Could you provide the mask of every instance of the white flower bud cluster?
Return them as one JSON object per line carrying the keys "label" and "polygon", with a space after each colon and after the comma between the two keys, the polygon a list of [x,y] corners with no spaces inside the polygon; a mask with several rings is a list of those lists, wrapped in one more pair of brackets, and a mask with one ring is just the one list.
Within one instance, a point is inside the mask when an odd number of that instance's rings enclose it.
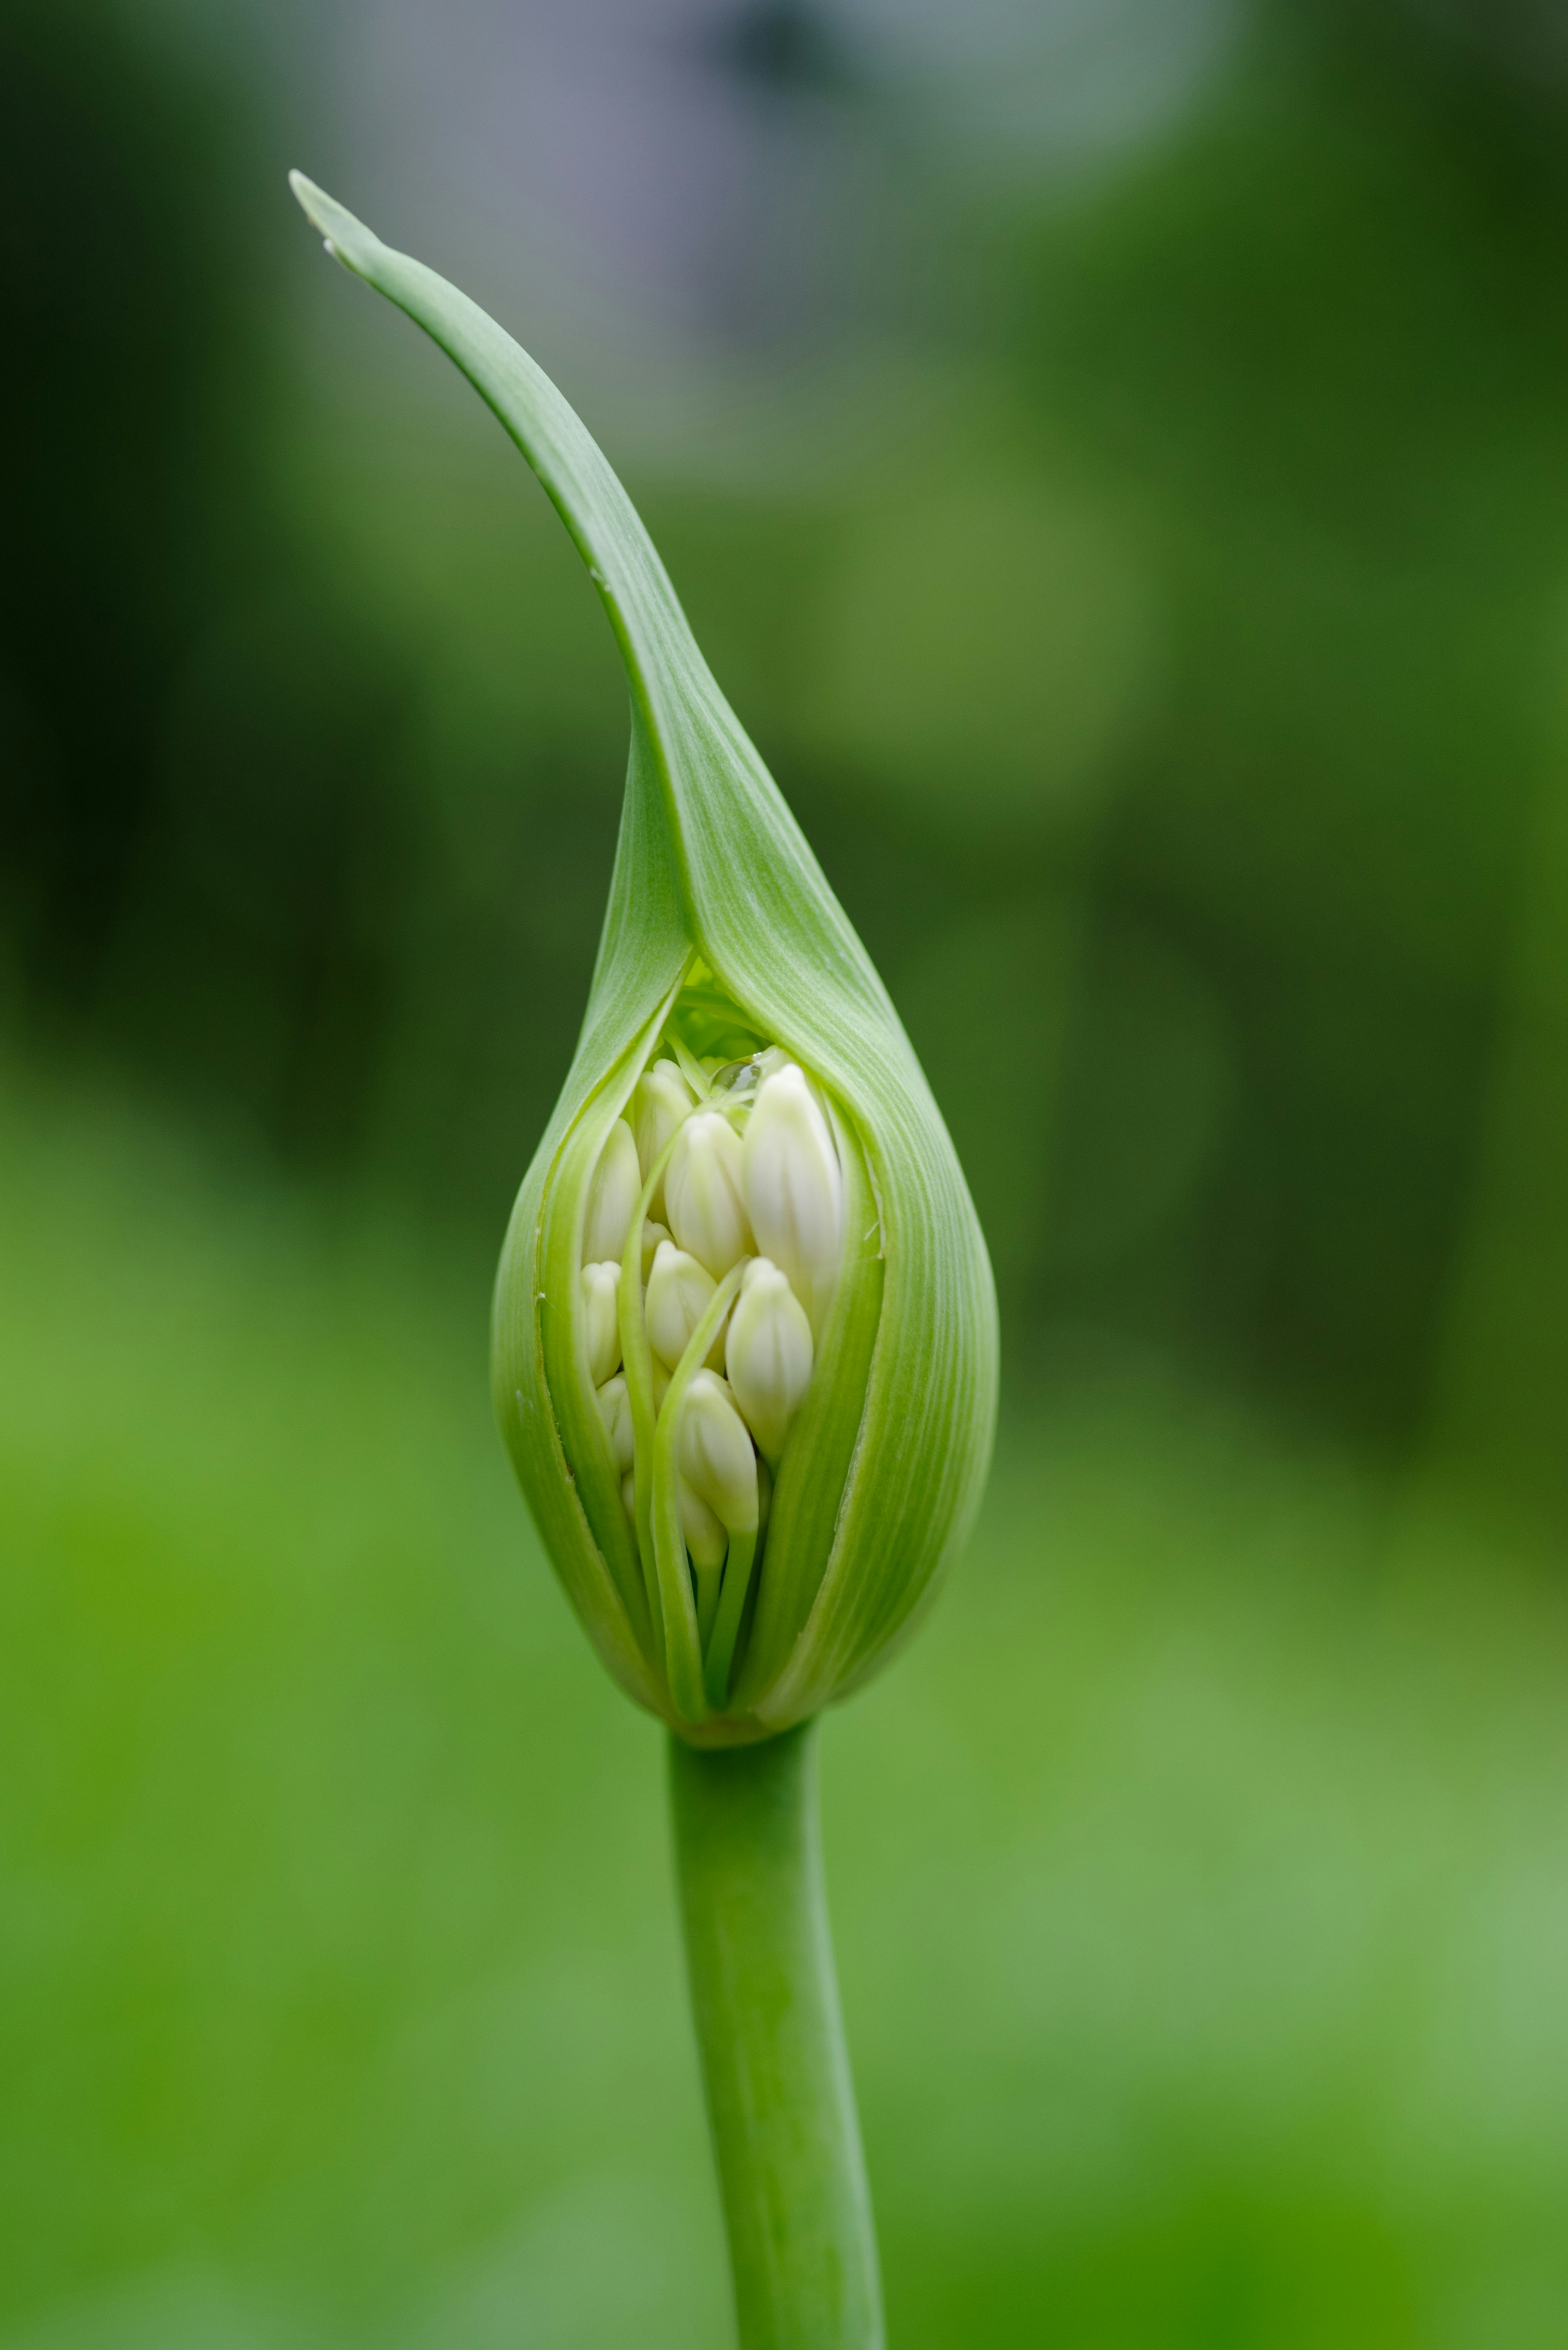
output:
{"label": "white flower bud cluster", "polygon": [[843,1254],[844,1178],[827,1117],[806,1074],[775,1047],[721,1069],[676,1048],[679,1058],[660,1057],[645,1072],[605,1146],[588,1190],[581,1275],[585,1353],[629,1515],[636,1513],[636,1418],[621,1361],[621,1269],[640,1203],[641,1313],[652,1361],[655,1413],[722,1284],[744,1266],[700,1367],[687,1378],[674,1439],[679,1518],[697,1582],[700,1623],[705,1639],[715,1617],[725,1560],[733,1544],[743,1544],[747,1571],[793,1418],[807,1388]]}

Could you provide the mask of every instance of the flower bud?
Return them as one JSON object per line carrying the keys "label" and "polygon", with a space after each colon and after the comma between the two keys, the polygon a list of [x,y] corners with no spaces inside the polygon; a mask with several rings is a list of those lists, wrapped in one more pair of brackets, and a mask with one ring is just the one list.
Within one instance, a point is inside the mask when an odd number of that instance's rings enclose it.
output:
{"label": "flower bud", "polygon": [[718,1280],[753,1248],[752,1232],[742,1197],[742,1156],[741,1141],[724,1115],[710,1111],[692,1116],[679,1130],[664,1179],[668,1222],[678,1243]]}
{"label": "flower bud", "polygon": [[584,1303],[584,1326],[590,1380],[597,1390],[612,1377],[622,1357],[617,1296],[622,1269],[618,1263],[595,1263],[583,1265],[579,1278]]}
{"label": "flower bud", "polygon": [[[647,1333],[654,1357],[670,1370],[674,1370],[717,1287],[715,1280],[696,1259],[666,1240],[659,1246],[649,1279],[645,1308]],[[715,1340],[708,1359],[716,1369],[722,1358],[722,1336]]]}
{"label": "flower bud", "polygon": [[814,1347],[810,1321],[782,1270],[764,1256],[749,1262],[726,1333],[725,1369],[733,1397],[764,1459],[776,1465],[785,1444],[790,1420],[805,1392],[813,1367]]}
{"label": "flower bud", "polygon": [[767,1078],[759,1090],[746,1129],[742,1151],[742,1189],[758,1250],[780,1268],[805,1306],[814,1332],[821,1330],[838,1270],[843,1237],[843,1178],[826,1121],[799,1066],[792,1064]]}
{"label": "flower bud", "polygon": [[583,1244],[584,1264],[620,1260],[642,1184],[635,1142],[629,1127],[623,1118],[616,1120],[594,1173],[588,1194]]}
{"label": "flower bud", "polygon": [[729,1542],[728,1533],[716,1514],[686,1480],[678,1480],[678,1505],[682,1535],[700,1579],[716,1575],[723,1567]]}
{"label": "flower bud", "polygon": [[640,1252],[640,1276],[645,1288],[650,1277],[651,1270],[660,1243],[670,1243],[671,1237],[666,1225],[646,1218],[643,1222]]}
{"label": "flower bud", "polygon": [[598,1408],[609,1440],[611,1453],[617,1467],[623,1474],[632,1470],[635,1459],[634,1425],[628,1392],[624,1376],[618,1374],[597,1388]]}
{"label": "flower bud", "polygon": [[[643,1179],[647,1180],[663,1149],[693,1109],[693,1093],[674,1061],[665,1056],[655,1063],[634,1087],[628,1114]],[[665,1216],[663,1177],[654,1184],[649,1213],[661,1222]]]}
{"label": "flower bud", "polygon": [[749,1435],[725,1382],[710,1369],[699,1370],[690,1383],[676,1437],[676,1457],[680,1475],[712,1512],[729,1534],[755,1531],[758,1513],[756,1459]]}
{"label": "flower bud", "polygon": [[[572,531],[608,612],[631,680],[632,743],[618,849],[592,988],[575,1059],[515,1205],[496,1284],[493,1353],[496,1411],[545,1544],[598,1652],[628,1692],[699,1744],[742,1743],[789,1728],[868,1679],[917,1623],[976,1507],[989,1457],[996,1394],[996,1305],[982,1239],[945,1127],[876,971],[692,639],[663,566],[603,455],[550,382],[502,330],[427,268],[387,248],[339,205],[297,177],[295,192],[339,261],[397,303],[462,367],[537,472]],[[652,1222],[716,1284],[673,1364],[661,1364],[649,1327],[663,1238],[645,1247]],[[731,1343],[736,1402],[705,1366],[756,1253]],[[740,1415],[748,1406],[777,1463],[764,1526],[757,1503],[764,1479]],[[628,1474],[621,1401],[605,1404],[618,1365],[632,1430]],[[814,1347],[806,1357],[779,1279],[806,1316]]]}

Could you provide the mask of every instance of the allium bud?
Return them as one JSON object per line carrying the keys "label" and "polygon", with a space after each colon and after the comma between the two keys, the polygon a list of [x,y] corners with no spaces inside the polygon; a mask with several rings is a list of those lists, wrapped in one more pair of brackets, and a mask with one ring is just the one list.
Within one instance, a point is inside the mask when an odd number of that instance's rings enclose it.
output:
{"label": "allium bud", "polygon": [[631,1472],[635,1459],[634,1426],[629,1397],[624,1376],[618,1374],[597,1388],[598,1406],[616,1466],[624,1474]]}
{"label": "allium bud", "polygon": [[758,1520],[757,1461],[751,1439],[726,1383],[711,1370],[701,1369],[691,1380],[676,1435],[676,1458],[680,1475],[708,1505],[729,1534],[755,1532]]}
{"label": "allium bud", "polygon": [[629,1126],[620,1118],[612,1127],[589,1187],[583,1245],[583,1263],[619,1262],[642,1186],[636,1144]]}
{"label": "allium bud", "polygon": [[[693,1093],[675,1063],[667,1057],[659,1059],[639,1081],[632,1094],[629,1119],[643,1178],[647,1180],[666,1147],[693,1108]],[[654,1183],[649,1213],[660,1222],[665,1217],[663,1177]]]}
{"label": "allium bud", "polygon": [[691,1116],[679,1130],[664,1177],[668,1222],[679,1244],[718,1280],[752,1249],[753,1240],[742,1192],[742,1149],[733,1127],[722,1114],[711,1111]]}
{"label": "allium bud", "polygon": [[727,1530],[711,1507],[683,1478],[676,1485],[680,1530],[697,1575],[700,1596],[707,1585],[713,1589],[715,1606],[718,1578],[724,1564],[729,1544]]}
{"label": "allium bud", "polygon": [[730,1388],[762,1454],[775,1465],[783,1452],[791,1419],[807,1388],[815,1358],[810,1320],[782,1270],[766,1257],[754,1259],[745,1267],[741,1290],[727,1327],[725,1366]]}
{"label": "allium bud", "polygon": [[585,1263],[579,1278],[584,1305],[584,1330],[590,1379],[597,1390],[616,1370],[622,1356],[617,1297],[622,1267],[618,1262]]}
{"label": "allium bud", "polygon": [[[658,1249],[648,1282],[645,1306],[647,1334],[654,1356],[672,1372],[717,1288],[716,1281],[696,1259],[666,1240]],[[722,1352],[722,1337],[715,1339],[709,1359],[717,1369]]]}
{"label": "allium bud", "polygon": [[[429,269],[386,248],[331,199],[296,179],[296,194],[340,261],[405,309],[465,370],[533,465],[572,532],[611,619],[631,680],[632,743],[620,839],[593,984],[575,1061],[516,1204],[496,1284],[493,1359],[498,1417],[545,1543],[586,1627],[623,1687],[696,1743],[738,1744],[788,1728],[866,1680],[917,1622],[977,1504],[991,1446],[996,1385],[995,1301],[983,1243],[950,1139],[883,986],[791,816],[699,652],[658,556],[604,457],[550,381],[502,330]],[[716,1284],[669,1369],[656,1357],[649,1330],[662,1235],[645,1247],[651,1221]],[[691,1474],[730,1504],[745,1488],[746,1412],[765,1454],[776,1449],[772,1490],[753,1453],[752,1527],[726,1527]],[[758,1252],[731,1340],[735,1404],[704,1367]],[[619,1361],[632,1430],[628,1477],[620,1403],[603,1404]],[[800,1394],[801,1335],[778,1281],[806,1319],[815,1343]],[[690,1115],[674,1124],[672,1066],[691,1096]]]}
{"label": "allium bud", "polygon": [[743,1197],[759,1251],[780,1268],[805,1306],[814,1333],[821,1330],[836,1277],[842,1247],[844,1201],[842,1172],[827,1124],[801,1069],[791,1063],[763,1082],[747,1125],[742,1156]]}

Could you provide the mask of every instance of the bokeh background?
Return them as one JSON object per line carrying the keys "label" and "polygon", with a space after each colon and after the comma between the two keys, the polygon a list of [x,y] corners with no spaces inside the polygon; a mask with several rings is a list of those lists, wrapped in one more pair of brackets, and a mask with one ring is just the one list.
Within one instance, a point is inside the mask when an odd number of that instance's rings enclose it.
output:
{"label": "bokeh background", "polygon": [[324,258],[283,187],[295,162],[496,311],[576,401],[634,488],[711,660],[892,988],[970,1169],[1002,1290],[1008,1398],[992,1496],[950,1594],[915,1649],[825,1732],[829,1870],[898,2350],[1556,2350],[1568,2333],[1568,14],[1553,0],[5,0],[0,27],[5,550],[0,694],[0,2341],[5,2350],[718,2350],[730,2320],[667,1875],[659,1738],[603,1680],[545,1568],[488,1425],[487,1281],[511,1197],[569,1057],[606,893],[625,749],[624,689],[590,586],[534,481],[447,363]]}

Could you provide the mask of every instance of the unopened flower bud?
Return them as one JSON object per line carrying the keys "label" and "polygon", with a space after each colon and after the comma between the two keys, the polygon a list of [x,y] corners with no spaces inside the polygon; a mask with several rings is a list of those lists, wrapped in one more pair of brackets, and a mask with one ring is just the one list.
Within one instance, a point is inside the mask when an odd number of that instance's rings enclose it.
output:
{"label": "unopened flower bud", "polygon": [[681,1534],[700,1577],[711,1576],[723,1566],[729,1542],[727,1531],[716,1514],[684,1478],[680,1478],[676,1487]]}
{"label": "unopened flower bud", "polygon": [[800,1067],[790,1063],[761,1086],[746,1129],[742,1150],[743,1196],[759,1252],[778,1265],[805,1306],[814,1332],[821,1332],[843,1253],[843,1175],[826,1118]]}
{"label": "unopened flower bud", "polygon": [[756,1461],[751,1440],[724,1381],[711,1370],[701,1369],[690,1381],[677,1432],[676,1457],[681,1477],[713,1512],[729,1534],[756,1530],[758,1500]]}
{"label": "unopened flower bud", "polygon": [[700,1262],[717,1281],[753,1248],[752,1232],[742,1191],[742,1143],[726,1118],[714,1111],[693,1115],[680,1129],[665,1176],[666,1219],[679,1245]]}
{"label": "unopened flower bud", "polygon": [[[585,1627],[621,1686],[696,1743],[737,1745],[790,1728],[867,1680],[917,1621],[977,1505],[991,1447],[998,1374],[995,1300],[983,1241],[949,1136],[879,977],[691,637],[666,571],[607,463],[555,387],[502,331],[430,270],[388,248],[324,192],[296,179],[296,192],[339,261],[401,307],[462,365],[546,484],[610,613],[632,686],[633,743],[615,872],[586,1017],[571,1069],[514,1208],[496,1288],[493,1354],[496,1409],[544,1541]],[[656,1234],[644,1299],[645,1223],[661,1225],[717,1284],[673,1364],[660,1363],[649,1329],[663,1243]],[[769,1448],[783,1435],[764,1529],[757,1503],[764,1474],[723,1384],[703,1369],[754,1253],[772,1262],[738,1302],[732,1367]],[[624,1471],[624,1419],[601,1396],[622,1361],[634,1469]],[[804,1354],[775,1278],[784,1278],[811,1325],[812,1356]]]}
{"label": "unopened flower bud", "polygon": [[580,1281],[585,1314],[585,1331],[590,1378],[596,1390],[611,1378],[621,1359],[621,1344],[618,1323],[618,1292],[621,1271],[619,1263],[601,1262],[583,1265]]}
{"label": "unopened flower bud", "polygon": [[622,1118],[613,1125],[589,1186],[582,1254],[584,1265],[620,1259],[643,1182],[631,1128]]}
{"label": "unopened flower bud", "polygon": [[611,1453],[618,1468],[624,1473],[632,1471],[635,1459],[634,1425],[629,1398],[624,1375],[618,1374],[597,1388],[598,1407],[610,1443]]}
{"label": "unopened flower bud", "polygon": [[[646,1182],[665,1146],[693,1109],[693,1093],[676,1064],[666,1056],[655,1062],[634,1087],[628,1114],[643,1179]],[[655,1183],[649,1204],[649,1215],[661,1222],[665,1216],[663,1177]]]}
{"label": "unopened flower bud", "polygon": [[[659,1246],[647,1285],[646,1315],[648,1336],[654,1356],[670,1371],[677,1366],[718,1284],[696,1259],[667,1240]],[[708,1360],[716,1367],[722,1357],[722,1334],[714,1340]]]}
{"label": "unopened flower bud", "polygon": [[767,1258],[756,1258],[747,1265],[726,1333],[725,1370],[736,1402],[763,1457],[775,1466],[783,1452],[790,1421],[808,1387],[814,1360],[814,1342],[808,1316],[782,1271]]}

